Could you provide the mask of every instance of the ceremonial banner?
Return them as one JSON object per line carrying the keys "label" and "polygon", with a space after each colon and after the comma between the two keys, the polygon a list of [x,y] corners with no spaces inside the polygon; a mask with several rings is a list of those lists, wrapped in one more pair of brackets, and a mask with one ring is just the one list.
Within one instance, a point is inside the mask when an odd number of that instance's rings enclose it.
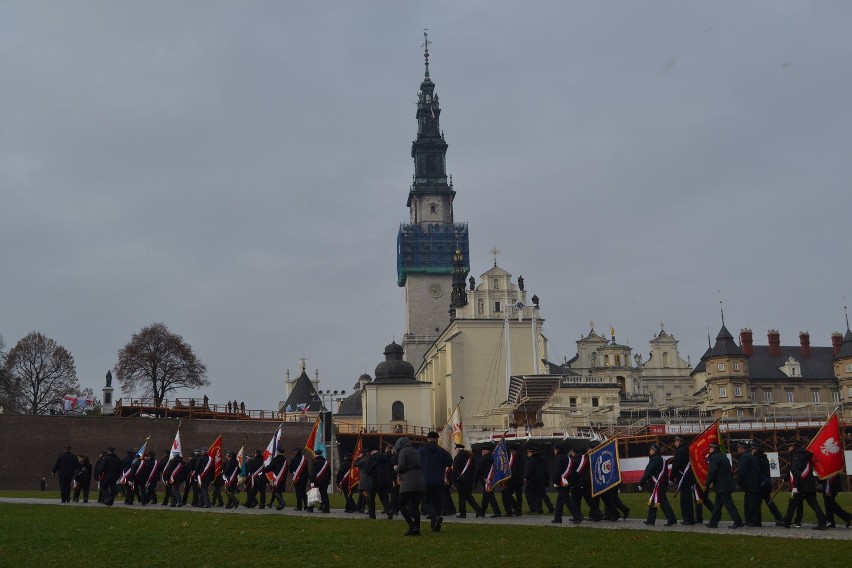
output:
{"label": "ceremonial banner", "polygon": [[621,483],[621,475],[617,443],[617,439],[613,439],[590,451],[590,469],[592,484],[592,496],[594,497]]}
{"label": "ceremonial banner", "polygon": [[222,472],[222,435],[220,434],[208,450],[209,459],[213,462],[215,470],[214,471],[214,479],[218,479]]}
{"label": "ceremonial banner", "polygon": [[[267,467],[278,450],[281,437],[281,424],[273,436],[262,455],[263,457],[263,465]],[[274,474],[271,472],[267,472],[266,476],[271,483],[274,479]]]}
{"label": "ceremonial banner", "polygon": [[[355,449],[352,456],[352,464],[349,471],[348,478],[348,492],[351,492],[352,490],[357,488],[360,482],[360,468],[354,465],[356,460],[360,457],[363,450],[362,432],[360,431],[356,442]],[[341,489],[347,489],[342,487]]]}
{"label": "ceremonial banner", "polygon": [[305,451],[313,458],[316,450],[321,450],[325,453],[324,431],[322,419],[323,413],[321,412],[317,417],[316,421],[309,435],[305,445]]}
{"label": "ceremonial banner", "polygon": [[698,485],[699,485],[703,491],[706,487],[706,480],[709,468],[708,465],[707,456],[710,452],[709,443],[718,443],[721,447],[719,432],[719,421],[718,419],[691,442],[688,447],[689,451],[690,465]]}
{"label": "ceremonial banner", "polygon": [[821,480],[826,479],[839,472],[843,471],[844,463],[843,443],[841,438],[838,418],[835,411],[806,448],[813,454],[811,461],[815,473]]}
{"label": "ceremonial banner", "polygon": [[237,453],[236,458],[240,469],[239,478],[241,478],[241,481],[244,481],[247,475],[244,445],[243,445]]}
{"label": "ceremonial banner", "polygon": [[460,408],[460,402],[455,408],[452,414],[440,434],[439,445],[444,449],[452,454],[456,444],[463,444],[463,426]]}
{"label": "ceremonial banner", "polygon": [[147,443],[150,437],[150,435],[145,441],[141,447],[139,449],[135,455],[136,455],[136,457],[144,458],[145,452],[147,447]]}
{"label": "ceremonial banner", "polygon": [[181,449],[181,444],[179,432],[179,427],[171,447],[170,454],[170,459],[177,455],[181,455],[182,450]]}
{"label": "ceremonial banner", "polygon": [[511,476],[511,472],[508,451],[505,439],[502,439],[497,445],[493,453],[493,463],[487,478],[486,491],[492,491],[500,482],[508,480]]}

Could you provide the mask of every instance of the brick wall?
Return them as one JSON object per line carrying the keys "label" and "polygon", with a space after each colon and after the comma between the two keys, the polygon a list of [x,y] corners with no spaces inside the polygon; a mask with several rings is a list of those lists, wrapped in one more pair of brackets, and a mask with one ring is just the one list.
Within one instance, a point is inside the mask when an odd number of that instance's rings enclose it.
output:
{"label": "brick wall", "polygon": [[[73,453],[87,455],[94,466],[101,450],[113,446],[119,457],[123,457],[127,448],[138,449],[150,434],[148,448],[161,454],[162,450],[170,448],[179,422],[173,419],[10,415],[0,415],[0,489],[19,489],[38,490],[41,477],[47,478],[49,491],[58,490],[58,482],[50,475],[57,456],[70,444]],[[279,423],[270,421],[184,420],[180,425],[180,434],[184,457],[195,448],[208,448],[219,434],[223,434],[223,452],[238,451],[244,440],[246,452],[250,456],[254,449],[265,449]],[[303,447],[314,423],[287,423],[282,428],[283,447],[288,455],[294,447]]]}

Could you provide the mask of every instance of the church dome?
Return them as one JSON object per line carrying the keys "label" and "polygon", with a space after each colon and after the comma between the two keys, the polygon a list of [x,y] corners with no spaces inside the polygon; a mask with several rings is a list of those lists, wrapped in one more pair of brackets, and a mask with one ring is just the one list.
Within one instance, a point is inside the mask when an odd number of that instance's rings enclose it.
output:
{"label": "church dome", "polygon": [[416,380],[414,376],[414,369],[412,364],[403,360],[403,348],[394,341],[384,349],[385,361],[378,364],[374,372],[375,377],[374,382],[387,382],[410,381]]}

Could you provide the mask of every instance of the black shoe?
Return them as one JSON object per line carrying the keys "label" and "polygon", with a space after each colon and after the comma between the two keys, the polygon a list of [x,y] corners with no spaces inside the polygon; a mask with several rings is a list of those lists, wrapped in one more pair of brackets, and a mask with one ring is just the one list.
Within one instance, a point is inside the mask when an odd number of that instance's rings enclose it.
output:
{"label": "black shoe", "polygon": [[420,536],[420,532],[419,529],[410,529],[404,533],[404,536]]}
{"label": "black shoe", "polygon": [[826,525],[824,524],[819,524],[811,528],[814,530],[826,530]]}
{"label": "black shoe", "polygon": [[491,515],[490,518],[499,518],[503,515],[500,513],[495,513]]}
{"label": "black shoe", "polygon": [[631,508],[627,507],[622,516],[625,520],[626,519],[629,517],[630,511],[630,509]]}
{"label": "black shoe", "polygon": [[480,511],[478,511],[475,516],[478,517],[484,517],[485,515],[485,513]]}
{"label": "black shoe", "polygon": [[682,521],[680,524],[686,526],[691,526],[695,525],[695,522]]}
{"label": "black shoe", "polygon": [[846,522],[846,528],[850,528],[851,525],[852,527],[852,519],[851,519]]}
{"label": "black shoe", "polygon": [[738,529],[744,527],[744,524],[741,522],[736,522],[728,527],[731,529]]}
{"label": "black shoe", "polygon": [[775,523],[776,526],[789,528],[785,521],[781,520],[777,520]]}
{"label": "black shoe", "polygon": [[507,517],[513,517],[513,513],[512,512],[508,512],[504,515]]}
{"label": "black shoe", "polygon": [[460,513],[456,515],[456,518],[466,518],[466,514],[462,513]]}
{"label": "black shoe", "polygon": [[562,519],[553,519],[549,522],[553,523],[560,524],[562,523]]}
{"label": "black shoe", "polygon": [[826,523],[825,528],[830,528],[832,529],[836,527],[835,523]]}
{"label": "black shoe", "polygon": [[438,516],[435,521],[433,529],[434,532],[440,532],[442,527],[443,517]]}
{"label": "black shoe", "polygon": [[311,506],[307,508],[307,512],[312,513],[313,513],[314,508],[315,507]]}
{"label": "black shoe", "polygon": [[708,527],[706,528],[714,529],[718,528],[718,524],[709,524],[709,522],[706,526]]}
{"label": "black shoe", "polygon": [[797,521],[792,523],[792,527],[797,528],[802,528],[801,521]]}
{"label": "black shoe", "polygon": [[572,519],[572,523],[574,524],[578,524],[582,523],[583,519],[581,518],[575,518],[577,519]]}
{"label": "black shoe", "polygon": [[650,522],[646,520],[647,521],[643,521],[643,524],[646,525],[650,526],[654,526],[655,524],[654,522]]}
{"label": "black shoe", "polygon": [[663,526],[670,527],[668,526],[673,526],[678,524],[677,521],[669,521]]}

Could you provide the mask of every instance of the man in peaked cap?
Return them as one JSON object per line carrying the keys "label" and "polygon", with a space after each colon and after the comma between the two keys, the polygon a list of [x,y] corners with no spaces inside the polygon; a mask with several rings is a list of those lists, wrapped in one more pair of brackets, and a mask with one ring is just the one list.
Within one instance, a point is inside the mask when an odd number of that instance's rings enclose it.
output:
{"label": "man in peaked cap", "polygon": [[270,508],[277,500],[276,510],[282,510],[286,505],[283,494],[287,477],[287,468],[288,462],[285,456],[283,447],[279,444],[276,454],[264,469],[265,473],[272,478],[270,484],[271,494],[268,505]]}
{"label": "man in peaked cap", "polygon": [[729,528],[734,529],[743,528],[744,524],[731,497],[734,487],[734,481],[730,462],[725,454],[720,451],[719,443],[712,442],[709,444],[710,450],[709,464],[706,482],[706,488],[713,486],[717,496],[707,528],[717,528],[723,505],[734,522]]}
{"label": "man in peaked cap", "polygon": [[668,473],[665,462],[661,454],[661,447],[655,443],[649,447],[649,460],[639,484],[641,486],[652,482],[647,518],[644,524],[654,526],[658,507],[662,510],[667,519],[665,526],[672,526],[677,524],[677,519],[668,501],[667,495],[668,481]]}

